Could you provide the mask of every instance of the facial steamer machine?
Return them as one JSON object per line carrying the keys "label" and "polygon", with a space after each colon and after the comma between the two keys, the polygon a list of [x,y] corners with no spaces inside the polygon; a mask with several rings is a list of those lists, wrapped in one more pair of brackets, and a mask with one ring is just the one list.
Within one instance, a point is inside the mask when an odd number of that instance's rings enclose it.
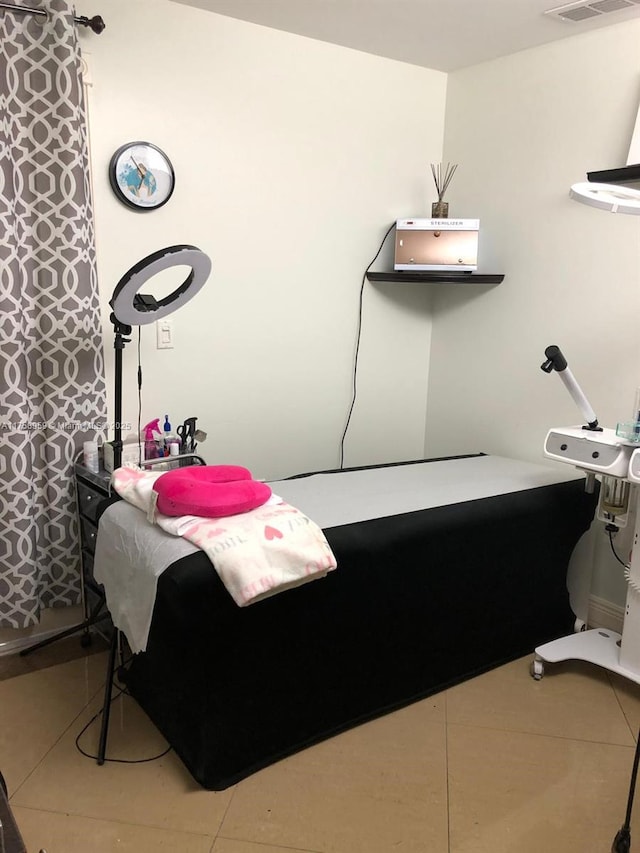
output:
{"label": "facial steamer machine", "polygon": [[[607,531],[613,533],[624,527],[635,514],[634,544],[640,533],[640,513],[636,512],[640,492],[636,484],[640,483],[640,422],[635,420],[627,424],[619,424],[616,430],[601,427],[593,410],[574,378],[560,349],[550,345],[545,351],[546,360],[540,368],[547,373],[556,371],[569,391],[586,421],[585,425],[549,429],[543,449],[548,458],[574,465],[586,473],[586,490],[593,491],[597,475],[601,479],[600,494],[596,517],[605,523]],[[530,672],[538,680],[544,675],[544,661],[552,663],[570,659],[578,659],[597,664],[640,684],[640,548],[634,548],[629,565],[624,567],[628,586],[624,621],[622,634],[604,629],[585,630],[579,619],[576,623],[577,633],[545,644],[537,648]]]}
{"label": "facial steamer machine", "polygon": [[[600,493],[596,517],[604,522],[610,535],[624,527],[633,519],[634,527],[633,548],[629,563],[625,565],[624,572],[628,585],[622,633],[601,629],[584,630],[586,626],[577,619],[575,633],[537,647],[531,666],[531,675],[538,680],[544,676],[544,662],[554,663],[571,659],[577,659],[596,664],[640,684],[640,547],[638,541],[640,534],[640,409],[640,391],[637,398],[632,422],[618,424],[615,430],[600,427],[595,414],[572,374],[562,353],[557,346],[548,346],[545,351],[546,359],[540,368],[547,373],[557,372],[587,422],[583,425],[550,429],[545,439],[544,453],[549,458],[573,465],[586,473],[586,490],[594,491],[596,476],[600,481]],[[633,765],[625,822],[614,839],[611,853],[627,853],[630,849],[630,820],[640,756],[640,738],[639,734]]]}

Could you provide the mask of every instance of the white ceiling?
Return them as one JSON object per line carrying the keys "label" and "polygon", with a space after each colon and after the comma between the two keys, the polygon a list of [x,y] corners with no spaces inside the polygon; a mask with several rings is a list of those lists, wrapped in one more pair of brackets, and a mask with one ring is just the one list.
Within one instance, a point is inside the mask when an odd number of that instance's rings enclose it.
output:
{"label": "white ceiling", "polygon": [[[447,72],[598,28],[640,17],[640,5],[635,5],[580,22],[573,22],[542,14],[546,10],[566,4],[566,0],[172,0],[175,2],[281,30],[438,70]],[[602,9],[640,0],[589,0]]]}

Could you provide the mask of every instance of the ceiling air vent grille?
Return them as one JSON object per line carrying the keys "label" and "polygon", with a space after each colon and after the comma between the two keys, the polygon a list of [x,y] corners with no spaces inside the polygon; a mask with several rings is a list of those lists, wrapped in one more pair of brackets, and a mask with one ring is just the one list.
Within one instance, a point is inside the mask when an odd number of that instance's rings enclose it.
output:
{"label": "ceiling air vent grille", "polygon": [[544,14],[560,18],[566,21],[580,22],[601,16],[607,14],[621,11],[626,9],[640,7],[640,0],[578,0],[580,1],[567,4],[545,11]]}

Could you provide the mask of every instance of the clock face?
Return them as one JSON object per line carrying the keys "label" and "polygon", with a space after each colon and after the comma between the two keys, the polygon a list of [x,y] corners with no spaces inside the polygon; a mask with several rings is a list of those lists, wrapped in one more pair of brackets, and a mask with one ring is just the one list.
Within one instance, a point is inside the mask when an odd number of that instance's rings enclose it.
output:
{"label": "clock face", "polygon": [[167,156],[161,150],[151,143],[140,141],[126,144],[117,150],[111,159],[109,167],[109,177],[112,188],[119,199],[129,207],[140,210],[159,208],[168,201],[174,189],[175,177],[173,168]]}

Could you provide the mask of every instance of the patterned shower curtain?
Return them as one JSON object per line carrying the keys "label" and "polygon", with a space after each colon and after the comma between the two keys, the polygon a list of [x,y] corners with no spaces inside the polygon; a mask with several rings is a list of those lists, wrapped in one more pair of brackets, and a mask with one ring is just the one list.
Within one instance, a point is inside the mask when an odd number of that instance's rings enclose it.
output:
{"label": "patterned shower curtain", "polygon": [[97,437],[106,420],[106,400],[89,171],[86,117],[81,72],[81,58],[72,5],[66,0],[38,0],[37,7],[48,12],[47,18],[0,10],[0,627],[24,628],[38,623],[41,608],[78,604],[81,595],[80,562],[72,467],[84,440]]}

